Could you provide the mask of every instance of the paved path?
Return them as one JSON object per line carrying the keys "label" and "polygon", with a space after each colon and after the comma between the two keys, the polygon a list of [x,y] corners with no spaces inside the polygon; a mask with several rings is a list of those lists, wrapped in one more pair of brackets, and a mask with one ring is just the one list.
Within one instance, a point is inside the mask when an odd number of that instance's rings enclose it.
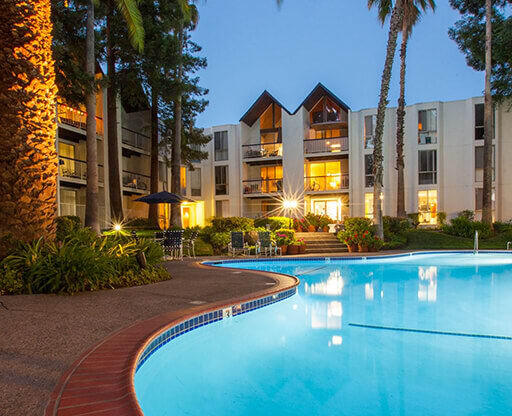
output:
{"label": "paved path", "polygon": [[1,296],[0,300],[9,310],[0,306],[0,416],[42,416],[50,395],[62,374],[83,352],[110,334],[136,321],[148,319],[156,315],[188,308],[199,304],[220,301],[249,294],[272,286],[275,282],[271,278],[251,272],[241,274],[223,270],[209,270],[198,268],[191,260],[166,264],[174,279],[152,285],[107,291],[85,293],[73,296],[37,295]]}

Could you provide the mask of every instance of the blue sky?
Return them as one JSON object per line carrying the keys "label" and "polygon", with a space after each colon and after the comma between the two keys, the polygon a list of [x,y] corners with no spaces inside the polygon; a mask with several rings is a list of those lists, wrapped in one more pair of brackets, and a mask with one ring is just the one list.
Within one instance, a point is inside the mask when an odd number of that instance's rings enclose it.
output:
{"label": "blue sky", "polygon": [[[199,25],[192,38],[203,47],[203,54],[208,60],[208,68],[200,72],[201,84],[210,90],[208,108],[198,119],[198,127],[236,123],[262,91],[266,89],[290,110],[294,110],[317,83],[321,82],[348,104],[353,111],[377,105],[387,37],[387,26],[381,27],[376,18],[376,12],[367,10],[366,1],[314,0],[285,0],[280,11],[273,0],[200,0],[199,6],[200,18]],[[444,1],[438,1],[436,12],[427,14],[415,28],[409,43],[406,92],[406,103],[459,99],[480,95],[483,90],[483,73],[474,71],[466,65],[464,57],[446,32],[460,16]],[[396,59],[389,96],[391,105],[395,107],[398,94],[398,59]]]}

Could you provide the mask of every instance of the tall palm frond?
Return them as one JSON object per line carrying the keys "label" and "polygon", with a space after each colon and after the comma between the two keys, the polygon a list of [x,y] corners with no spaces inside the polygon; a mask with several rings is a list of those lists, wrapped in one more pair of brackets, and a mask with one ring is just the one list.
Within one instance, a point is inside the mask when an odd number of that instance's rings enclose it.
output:
{"label": "tall palm frond", "polygon": [[140,13],[138,5],[138,0],[116,0],[117,7],[123,16],[126,22],[130,41],[135,48],[140,52],[144,49],[144,30],[141,13]]}

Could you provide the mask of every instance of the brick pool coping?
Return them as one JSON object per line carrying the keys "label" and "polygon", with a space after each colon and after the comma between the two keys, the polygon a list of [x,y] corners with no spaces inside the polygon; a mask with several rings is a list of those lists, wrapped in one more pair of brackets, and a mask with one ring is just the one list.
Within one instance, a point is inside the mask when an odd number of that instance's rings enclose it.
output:
{"label": "brick pool coping", "polygon": [[[141,322],[137,322],[112,334],[82,354],[61,377],[51,395],[44,416],[76,416],[80,415],[99,416],[110,416],[125,415],[142,416],[143,414],[135,395],[133,380],[138,359],[151,340],[167,329],[194,316],[282,292],[297,286],[300,282],[296,277],[283,274],[244,269],[230,268],[231,272],[238,272],[246,274],[255,274],[272,279],[275,284],[267,289],[260,290],[247,295],[162,314]],[[218,268],[210,265],[195,263],[195,267],[218,270]]]}

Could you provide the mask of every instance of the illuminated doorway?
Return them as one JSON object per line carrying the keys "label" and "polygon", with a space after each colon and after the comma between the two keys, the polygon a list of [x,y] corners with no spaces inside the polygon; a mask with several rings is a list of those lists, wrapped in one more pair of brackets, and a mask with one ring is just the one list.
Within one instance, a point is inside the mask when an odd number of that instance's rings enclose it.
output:
{"label": "illuminated doorway", "polygon": [[337,221],[341,220],[341,203],[339,199],[331,200],[313,200],[313,212],[318,215],[326,215],[332,219]]}

